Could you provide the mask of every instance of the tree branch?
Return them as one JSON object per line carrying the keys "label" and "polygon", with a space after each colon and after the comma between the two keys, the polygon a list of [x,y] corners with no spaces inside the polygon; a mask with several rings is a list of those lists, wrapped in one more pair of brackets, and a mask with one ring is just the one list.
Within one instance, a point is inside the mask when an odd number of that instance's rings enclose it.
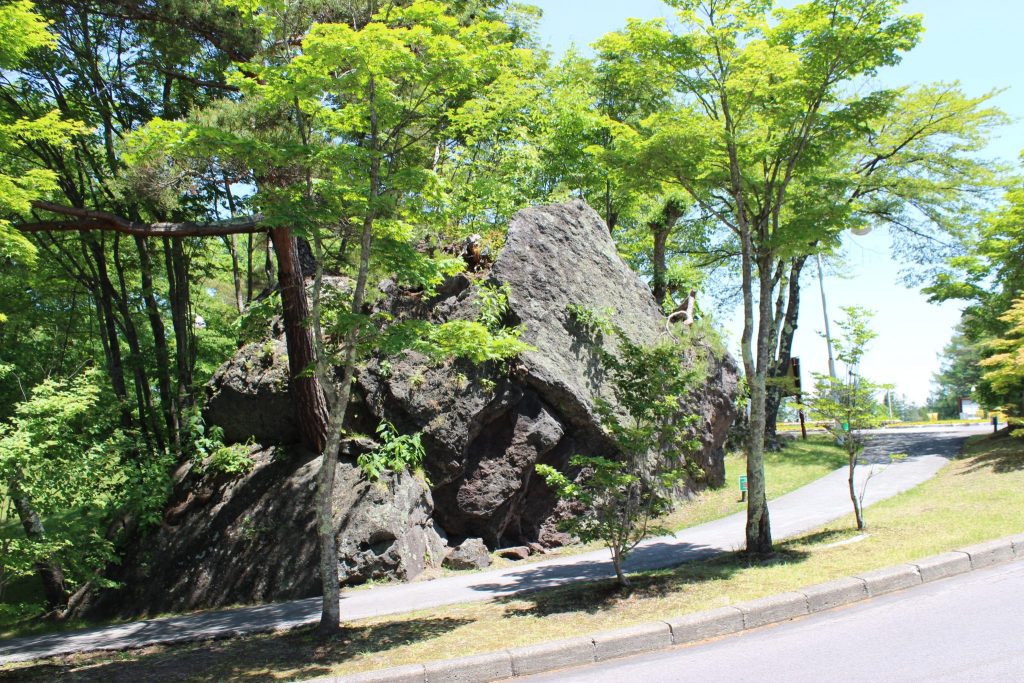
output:
{"label": "tree branch", "polygon": [[184,222],[168,222],[146,223],[136,222],[106,212],[65,206],[44,201],[33,201],[32,208],[78,219],[63,221],[42,221],[17,225],[18,230],[25,233],[71,231],[104,230],[125,234],[147,237],[192,237],[215,236],[261,232],[269,230],[269,226],[265,225],[262,214],[223,221],[206,223]]}

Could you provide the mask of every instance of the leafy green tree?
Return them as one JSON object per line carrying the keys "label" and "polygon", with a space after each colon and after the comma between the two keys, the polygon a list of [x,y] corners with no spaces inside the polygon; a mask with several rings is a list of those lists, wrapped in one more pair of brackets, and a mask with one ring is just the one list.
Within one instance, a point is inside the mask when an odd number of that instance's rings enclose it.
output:
{"label": "leafy green tree", "polygon": [[983,370],[979,364],[984,355],[982,347],[969,341],[964,330],[962,321],[956,328],[950,341],[944,348],[940,358],[940,371],[933,376],[933,389],[928,401],[928,406],[931,411],[939,413],[940,418],[951,419],[959,417],[959,399],[974,396],[976,390],[982,383]]}
{"label": "leafy green tree", "polygon": [[[228,234],[232,231],[269,229],[278,257],[292,377],[308,400],[300,412],[308,445],[322,454],[318,499],[318,528],[324,596],[321,632],[330,633],[339,629],[338,583],[332,507],[333,479],[357,362],[378,349],[394,350],[412,342],[443,355],[464,355],[479,361],[511,357],[526,347],[514,335],[490,329],[487,322],[455,321],[432,328],[424,323],[397,324],[386,315],[370,316],[367,312],[370,276],[394,275],[401,285],[431,289],[462,267],[461,261],[442,255],[432,256],[416,248],[427,236],[444,231],[450,194],[437,170],[440,155],[460,155],[464,138],[458,125],[460,109],[508,87],[508,79],[533,68],[533,56],[518,47],[519,29],[513,24],[486,17],[463,18],[444,4],[425,0],[391,6],[352,23],[315,23],[303,32],[300,52],[278,38],[294,35],[287,16],[270,9],[263,15],[265,49],[231,81],[240,91],[240,103],[215,107],[181,124],[156,120],[139,132],[140,162],[158,167],[189,158],[200,171],[216,159],[247,170],[255,191],[248,201],[260,214],[205,225],[142,226],[148,233],[168,227],[179,234]],[[307,309],[305,291],[295,258],[295,236],[311,239],[316,260],[311,307]],[[328,302],[322,276],[329,265],[354,274],[352,289]],[[257,131],[244,123],[254,117],[264,123]]]}
{"label": "leafy green tree", "polygon": [[993,394],[1007,398],[1007,408],[1018,416],[1024,416],[1024,299],[1017,299],[1010,308],[999,319],[1008,325],[1008,331],[1001,336],[986,343],[985,347],[991,353],[979,362],[983,370],[983,378],[989,385]]}
{"label": "leafy green tree", "polygon": [[[772,2],[675,0],[671,3],[685,32],[672,34],[660,21],[628,26],[624,36],[632,37],[634,55],[652,54],[655,61],[672,65],[676,105],[647,118],[637,126],[617,125],[615,153],[629,160],[635,170],[674,184],[728,231],[738,246],[745,323],[741,340],[744,369],[750,391],[750,436],[747,445],[749,498],[746,536],[748,551],[767,554],[772,548],[763,466],[767,387],[780,327],[778,295],[792,259],[806,255],[825,230],[840,228],[834,221],[820,227],[799,218],[798,201],[820,191],[821,185],[811,181],[815,175],[832,176],[829,163],[864,122],[883,112],[876,95],[852,94],[852,83],[898,61],[901,53],[915,46],[921,30],[920,18],[900,15],[896,1],[864,0],[818,0],[772,11]],[[653,39],[669,47],[654,51],[647,49]]]}
{"label": "leafy green tree", "polygon": [[[975,224],[966,240],[966,253],[949,258],[946,268],[935,275],[933,283],[924,290],[935,300],[963,300],[967,302],[958,328],[961,339],[954,338],[954,344],[964,349],[949,360],[951,376],[939,375],[941,391],[947,382],[964,395],[968,380],[984,406],[991,408],[1007,405],[1012,411],[1024,410],[1019,389],[1013,380],[1014,340],[1017,335],[1017,301],[1024,285],[1024,184],[1020,177],[1009,179],[1002,201]],[[985,370],[985,363],[996,370]]]}
{"label": "leafy green tree", "polygon": [[845,377],[834,377],[815,373],[815,387],[807,402],[812,418],[824,421],[825,427],[845,449],[848,457],[848,486],[858,529],[862,531],[865,527],[862,502],[865,488],[857,489],[855,481],[856,470],[866,445],[864,430],[880,426],[886,417],[877,399],[877,394],[888,387],[874,382],[862,375],[860,365],[869,342],[878,335],[868,327],[871,313],[861,307],[844,307],[846,318],[836,323],[842,332],[834,341],[837,359],[845,365]]}
{"label": "leafy green tree", "polygon": [[574,503],[574,514],[563,521],[562,528],[585,542],[600,540],[609,548],[619,585],[629,586],[622,564],[629,554],[643,539],[664,530],[655,521],[673,508],[677,485],[689,478],[696,479],[703,475],[691,456],[699,447],[691,429],[696,418],[684,414],[680,404],[704,380],[707,366],[703,355],[709,352],[694,335],[649,346],[639,346],[597,312],[574,306],[569,310],[582,334],[589,335],[609,380],[615,402],[599,401],[596,407],[616,452],[603,455],[576,455],[569,463],[579,471],[573,478],[547,465],[536,465],[536,470],[561,499]]}
{"label": "leafy green tree", "polygon": [[58,617],[67,608],[70,591],[91,584],[105,584],[99,573],[107,562],[115,560],[115,542],[106,529],[117,515],[129,515],[144,526],[157,521],[169,486],[168,461],[130,460],[138,435],[118,428],[118,414],[97,370],[90,369],[65,382],[48,380],[33,388],[28,398],[16,405],[14,418],[0,426],[0,479],[6,496],[12,501],[27,542],[18,543],[11,550],[18,553],[23,569],[30,565],[42,580],[49,611]]}

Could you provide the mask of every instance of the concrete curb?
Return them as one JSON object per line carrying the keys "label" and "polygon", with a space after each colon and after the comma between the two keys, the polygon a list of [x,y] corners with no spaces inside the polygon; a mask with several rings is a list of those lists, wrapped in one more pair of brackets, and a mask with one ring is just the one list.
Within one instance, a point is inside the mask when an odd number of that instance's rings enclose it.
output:
{"label": "concrete curb", "polygon": [[606,632],[467,657],[392,668],[345,676],[319,678],[305,683],[485,683],[584,665],[615,658],[662,650],[786,621],[952,576],[1024,558],[1024,534],[1019,534],[911,562],[807,587],[798,590],[725,607]]}

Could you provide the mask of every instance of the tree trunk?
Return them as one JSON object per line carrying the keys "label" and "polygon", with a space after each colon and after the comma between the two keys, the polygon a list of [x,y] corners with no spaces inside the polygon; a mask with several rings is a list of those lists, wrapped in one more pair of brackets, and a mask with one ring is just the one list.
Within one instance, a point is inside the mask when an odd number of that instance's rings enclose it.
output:
{"label": "tree trunk", "polygon": [[864,530],[865,526],[861,504],[856,492],[855,481],[855,472],[857,464],[857,456],[852,454],[849,458],[849,471],[848,482],[850,495],[854,510],[858,530]]}
{"label": "tree trunk", "polygon": [[244,302],[241,275],[237,247],[237,236],[233,234],[224,238],[229,252],[231,263],[233,287],[234,291],[234,300],[237,312],[240,313],[244,310]]}
{"label": "tree trunk", "polygon": [[251,303],[253,296],[253,286],[254,274],[253,267],[254,245],[254,238],[252,233],[247,235],[246,252],[246,294],[245,303],[247,307]]}
{"label": "tree trunk", "polygon": [[192,405],[192,370],[194,363],[194,329],[195,321],[191,311],[189,272],[185,253],[181,238],[167,238],[164,243],[172,318],[175,340],[175,359],[177,379],[177,408],[180,416]]}
{"label": "tree trunk", "polygon": [[[236,310],[240,313],[244,310],[244,306],[237,243],[237,235],[231,234],[225,238],[230,255],[232,270]],[[230,180],[225,172],[223,176],[226,197],[228,202],[230,217],[233,221],[237,216],[236,208]],[[249,238],[250,252],[250,267],[251,265],[251,234]]]}
{"label": "tree trunk", "polygon": [[[150,382],[145,371],[145,363],[138,334],[128,302],[127,284],[123,265],[120,256],[120,235],[115,235],[113,252],[115,269],[117,274],[120,294],[116,299],[116,304],[122,320],[121,326],[129,349],[128,361],[133,377],[139,416],[140,430],[147,447],[151,452],[154,444],[160,452],[165,448],[157,419],[154,415]],[[154,443],[150,442],[151,436]]]}
{"label": "tree trunk", "polygon": [[663,306],[667,293],[667,267],[666,246],[670,228],[657,224],[651,224],[653,240],[652,269],[652,293],[659,306]]}
{"label": "tree trunk", "polygon": [[157,386],[160,396],[160,402],[169,441],[177,449],[181,447],[179,428],[179,423],[175,399],[173,393],[170,366],[170,355],[167,343],[165,328],[155,294],[152,271],[152,261],[145,238],[136,235],[135,242],[139,253],[142,290],[151,332],[153,336],[155,356],[157,367]]}
{"label": "tree trunk", "polygon": [[[55,558],[51,557],[46,560],[40,560],[35,563],[36,572],[41,581],[49,613],[60,613],[67,603],[67,594],[63,572]],[[27,538],[34,542],[45,542],[45,530],[40,518],[29,501],[21,495],[16,486],[12,486],[9,490]]]}
{"label": "tree trunk", "polygon": [[[317,524],[320,555],[320,572],[323,589],[322,612],[317,632],[327,637],[340,630],[340,586],[338,581],[336,540],[334,535],[333,498],[335,473],[343,424],[350,398],[355,372],[358,328],[353,327],[346,335],[343,377],[331,406],[328,430],[328,446],[323,452],[321,468],[318,479]],[[368,84],[368,99],[371,128],[368,142],[371,154],[369,186],[365,216],[362,227],[359,268],[351,306],[353,315],[362,314],[368,278],[374,224],[380,192],[380,165],[378,117],[376,107],[376,80],[371,74]],[[319,319],[315,319],[317,343],[321,345],[317,371],[326,383],[327,366],[323,359],[323,337],[319,325]],[[319,308],[320,281],[322,277],[322,256],[317,238],[315,304]]]}
{"label": "tree trunk", "polygon": [[[802,256],[795,259],[791,265],[788,283],[788,298],[785,316],[782,321],[778,337],[779,340],[775,358],[772,364],[769,376],[779,380],[788,374],[792,356],[792,346],[797,328],[800,300],[800,276],[807,257]],[[767,389],[766,402],[766,419],[765,442],[775,447],[778,443],[777,429],[778,413],[784,397],[780,386],[774,384]]]}
{"label": "tree trunk", "polygon": [[297,260],[295,239],[288,228],[274,228],[269,232],[278,260],[279,285],[281,290],[284,326],[288,353],[291,387],[295,401],[300,432],[305,446],[316,452],[323,452],[327,442],[326,430],[328,418],[326,400],[318,378],[310,372],[315,368],[316,360],[312,336],[309,327],[309,308],[304,283]]}
{"label": "tree trunk", "polygon": [[127,404],[127,392],[120,343],[115,323],[113,302],[114,290],[108,274],[104,248],[92,235],[86,234],[82,237],[94,264],[98,290],[94,293],[98,296],[97,309],[99,316],[100,330],[106,357],[107,369],[113,391],[121,403],[121,427],[131,427],[132,417]]}
{"label": "tree trunk", "polygon": [[613,565],[619,585],[624,588],[629,588],[630,583],[622,567],[622,558],[617,549],[613,549],[612,554]]}
{"label": "tree trunk", "polygon": [[[745,287],[744,296],[751,304],[745,307],[748,317],[746,322],[744,359],[750,392],[750,423],[747,454],[748,498],[748,509],[746,529],[746,546],[749,553],[765,556],[773,551],[764,472],[764,445],[766,394],[766,375],[769,353],[768,347],[772,304],[772,293],[771,260],[762,259],[757,262],[759,285],[758,308],[758,322],[755,349],[751,349],[753,323],[752,288]],[[753,253],[752,247],[743,257]],[[752,275],[749,270],[743,276]]]}

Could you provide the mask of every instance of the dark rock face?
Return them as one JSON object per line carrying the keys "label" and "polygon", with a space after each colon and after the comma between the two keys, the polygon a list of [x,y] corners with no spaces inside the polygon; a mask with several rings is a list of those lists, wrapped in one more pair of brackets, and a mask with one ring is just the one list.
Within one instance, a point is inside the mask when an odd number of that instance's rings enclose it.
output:
{"label": "dark rock face", "polygon": [[[315,494],[319,457],[290,453],[273,446],[252,454],[255,465],[251,473],[236,479],[188,474],[183,480],[176,503],[165,513],[163,525],[144,541],[131,548],[113,578],[124,583],[124,588],[103,593],[89,610],[92,616],[117,614],[122,616],[308,597],[320,594],[315,516]],[[430,515],[433,506],[429,490],[417,478],[402,472],[377,483],[369,484],[353,464],[339,463],[334,504],[340,578],[349,585],[382,578],[414,579],[428,566],[438,566],[445,556],[446,546],[435,530]]]}
{"label": "dark rock face", "polygon": [[[358,379],[369,411],[375,419],[390,419],[406,432],[422,431],[427,454],[426,467],[434,488],[435,518],[453,538],[481,537],[492,548],[536,542],[555,546],[569,540],[555,528],[558,517],[566,513],[534,470],[538,462],[565,469],[572,454],[613,452],[594,411],[595,398],[612,399],[602,376],[596,354],[567,311],[570,303],[606,314],[636,343],[652,343],[665,334],[665,320],[648,289],[621,259],[601,218],[583,202],[522,210],[512,221],[507,241],[490,274],[491,281],[509,286],[510,321],[524,325],[523,339],[537,349],[526,353],[511,373],[488,367],[472,367],[460,363],[436,365],[413,353],[388,364],[386,373],[379,363],[369,363]],[[694,430],[704,446],[696,458],[707,475],[707,483],[720,484],[724,478],[723,447],[725,433],[736,414],[737,370],[729,358],[714,363],[706,386],[692,395],[687,407],[701,416]],[[475,282],[464,274],[446,284],[434,299],[415,307],[392,288],[386,305],[395,316],[416,315],[436,320],[473,319],[477,314]]]}
{"label": "dark rock face", "polygon": [[208,399],[203,414],[207,424],[217,425],[223,428],[225,443],[244,442],[251,437],[258,443],[269,444],[295,443],[299,436],[293,401],[289,389],[289,375],[287,351],[283,337],[246,345],[237,351],[235,356],[219,368],[208,385]]}
{"label": "dark rock face", "polygon": [[579,425],[596,425],[599,421],[593,412],[594,398],[611,399],[602,379],[597,358],[570,318],[567,305],[580,305],[609,316],[634,343],[652,343],[665,333],[664,318],[649,289],[620,258],[606,226],[598,214],[582,201],[565,204],[532,208],[519,212],[511,222],[507,242],[495,264],[492,277],[511,286],[510,305],[515,317],[526,327],[524,339],[537,349],[524,354],[523,363],[529,369],[524,381],[554,404],[567,419]]}

